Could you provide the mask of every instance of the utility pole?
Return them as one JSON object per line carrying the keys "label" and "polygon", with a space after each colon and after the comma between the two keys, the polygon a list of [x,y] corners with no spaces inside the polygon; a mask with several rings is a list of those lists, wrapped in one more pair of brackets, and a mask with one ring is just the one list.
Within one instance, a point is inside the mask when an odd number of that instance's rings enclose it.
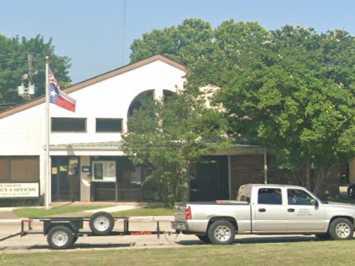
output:
{"label": "utility pole", "polygon": [[125,64],[125,57],[126,35],[127,17],[127,0],[123,0],[122,18],[122,22],[121,39],[121,51],[120,53],[121,55],[120,62],[121,60],[120,64],[123,65]]}

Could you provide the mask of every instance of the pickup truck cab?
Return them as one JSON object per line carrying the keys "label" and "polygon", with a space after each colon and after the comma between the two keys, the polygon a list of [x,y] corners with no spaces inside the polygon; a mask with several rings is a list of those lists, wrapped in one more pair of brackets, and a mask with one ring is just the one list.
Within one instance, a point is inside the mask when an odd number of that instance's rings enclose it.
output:
{"label": "pickup truck cab", "polygon": [[323,202],[306,189],[299,186],[266,184],[248,184],[240,187],[236,201],[224,200],[213,202],[197,202],[181,204],[176,204],[176,212],[175,221],[173,225],[177,232],[181,232],[190,234],[194,234],[199,237],[201,241],[216,244],[227,244],[232,243],[236,234],[314,234],[320,238],[325,239],[329,238],[342,240],[349,239],[353,237],[355,215],[355,205],[340,203]]}

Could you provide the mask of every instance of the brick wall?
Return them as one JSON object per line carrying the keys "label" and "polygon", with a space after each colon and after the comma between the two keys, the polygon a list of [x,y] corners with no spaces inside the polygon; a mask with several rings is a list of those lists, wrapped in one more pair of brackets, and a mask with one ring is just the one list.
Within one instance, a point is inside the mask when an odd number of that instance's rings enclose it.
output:
{"label": "brick wall", "polygon": [[249,183],[264,183],[264,160],[263,155],[236,155],[231,157],[231,185],[232,199],[235,199],[238,190],[241,185]]}

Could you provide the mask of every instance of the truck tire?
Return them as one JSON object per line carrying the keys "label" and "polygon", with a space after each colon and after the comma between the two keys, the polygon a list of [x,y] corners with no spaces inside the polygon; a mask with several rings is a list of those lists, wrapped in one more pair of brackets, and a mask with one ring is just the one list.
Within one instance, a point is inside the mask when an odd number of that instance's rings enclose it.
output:
{"label": "truck tire", "polygon": [[47,237],[47,241],[51,249],[66,249],[72,247],[73,243],[74,235],[74,233],[69,227],[61,225],[57,225],[57,226],[52,227],[48,233]]}
{"label": "truck tire", "polygon": [[224,220],[217,220],[210,225],[208,229],[208,237],[212,244],[222,245],[225,244],[230,244],[234,241],[235,237],[235,234],[236,230],[234,225],[228,221]]}
{"label": "truck tire", "polygon": [[207,244],[211,243],[210,239],[209,239],[208,235],[196,235],[199,239],[200,241]]}
{"label": "truck tire", "polygon": [[347,240],[352,239],[353,235],[353,226],[352,222],[348,219],[344,218],[335,218],[331,223],[329,227],[329,232],[331,239],[336,240]]}
{"label": "truck tire", "polygon": [[113,216],[109,213],[105,212],[97,212],[90,217],[89,225],[92,232],[96,235],[107,235],[111,233],[113,229],[114,225],[114,220]]}

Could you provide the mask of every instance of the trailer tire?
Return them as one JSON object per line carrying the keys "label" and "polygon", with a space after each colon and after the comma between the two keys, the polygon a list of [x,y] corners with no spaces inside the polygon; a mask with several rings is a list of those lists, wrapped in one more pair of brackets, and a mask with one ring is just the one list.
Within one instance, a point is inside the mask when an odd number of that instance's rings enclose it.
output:
{"label": "trailer tire", "polygon": [[97,212],[90,217],[89,225],[92,232],[96,235],[107,235],[111,233],[113,229],[114,225],[114,220],[113,216],[109,213],[105,212]]}
{"label": "trailer tire", "polygon": [[222,245],[225,244],[232,244],[235,238],[236,229],[234,225],[230,222],[225,220],[217,220],[211,224],[208,229],[208,237],[212,244]]}
{"label": "trailer tire", "polygon": [[66,249],[72,247],[74,238],[74,232],[69,227],[61,225],[57,225],[59,226],[53,226],[48,233],[47,237],[47,241],[51,249]]}

